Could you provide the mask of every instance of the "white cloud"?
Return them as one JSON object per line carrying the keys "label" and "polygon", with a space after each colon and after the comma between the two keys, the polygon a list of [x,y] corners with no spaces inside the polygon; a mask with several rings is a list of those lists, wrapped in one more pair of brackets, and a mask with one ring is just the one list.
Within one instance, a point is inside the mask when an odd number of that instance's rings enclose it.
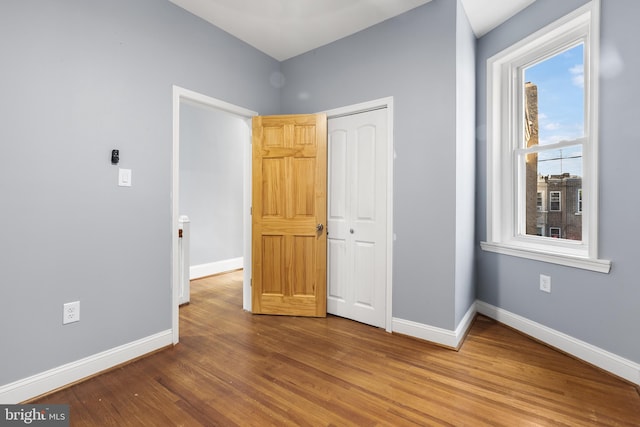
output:
{"label": "white cloud", "polygon": [[540,129],[546,130],[548,131],[552,131],[560,129],[561,125],[560,123],[556,122],[550,122],[548,121],[549,117],[545,113],[541,112],[538,115],[538,121]]}
{"label": "white cloud", "polygon": [[566,129],[563,133],[559,134],[553,134],[544,136],[540,138],[539,143],[541,145],[546,145],[560,142],[565,141],[572,141],[582,137],[582,135],[578,132],[567,132]]}
{"label": "white cloud", "polygon": [[584,66],[580,64],[577,64],[569,69],[569,71],[571,75],[572,83],[576,86],[583,88],[584,86]]}

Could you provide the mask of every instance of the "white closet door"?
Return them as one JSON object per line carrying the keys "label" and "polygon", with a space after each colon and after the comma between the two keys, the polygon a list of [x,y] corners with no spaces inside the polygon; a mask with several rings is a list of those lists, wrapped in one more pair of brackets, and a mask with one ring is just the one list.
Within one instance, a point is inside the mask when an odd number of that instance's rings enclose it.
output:
{"label": "white closet door", "polygon": [[329,119],[328,124],[328,215],[327,223],[328,239],[328,285],[327,312],[378,327],[385,327],[386,301],[386,276],[387,148],[387,115],[386,108],[342,117]]}

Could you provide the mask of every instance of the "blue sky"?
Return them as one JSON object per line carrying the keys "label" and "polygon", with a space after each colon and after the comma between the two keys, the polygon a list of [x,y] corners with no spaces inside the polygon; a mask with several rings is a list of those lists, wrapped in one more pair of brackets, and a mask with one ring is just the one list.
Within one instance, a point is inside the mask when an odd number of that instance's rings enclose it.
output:
{"label": "blue sky", "polygon": [[[565,140],[572,140],[584,136],[584,50],[581,44],[525,69],[525,80],[538,86],[539,144],[544,145]],[[555,150],[539,154],[538,172],[544,175],[551,174],[559,174],[568,172],[574,175],[582,175],[582,160],[580,147],[568,147],[561,150]]]}

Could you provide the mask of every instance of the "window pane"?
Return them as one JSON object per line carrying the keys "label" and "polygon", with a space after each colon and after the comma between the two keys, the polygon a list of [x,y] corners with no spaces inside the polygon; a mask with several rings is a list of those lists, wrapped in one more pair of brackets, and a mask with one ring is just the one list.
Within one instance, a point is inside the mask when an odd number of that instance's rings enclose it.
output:
{"label": "window pane", "polygon": [[537,164],[537,174],[545,176],[548,175],[560,175],[567,174],[571,175],[582,176],[582,145],[576,145],[554,150],[546,150],[538,153]]}
{"label": "window pane", "polygon": [[578,192],[577,208],[576,212],[578,213],[582,213],[583,200],[582,195],[582,189],[579,189]]}
{"label": "window pane", "polygon": [[[581,44],[535,64],[524,70],[524,133],[523,144],[524,148],[575,140],[584,136],[584,74],[583,45]],[[526,222],[524,226],[526,234],[573,240],[582,240],[582,194],[583,145],[578,144],[557,149],[550,149],[528,154],[525,159],[526,181],[524,185],[525,190]]]}
{"label": "window pane", "polygon": [[[535,144],[545,145],[565,140],[573,140],[584,137],[584,46],[581,44],[574,47],[524,69],[524,78],[527,95],[526,109],[530,110],[527,123],[531,133],[535,133],[536,140]],[[534,124],[536,129],[531,129]]]}
{"label": "window pane", "polygon": [[[531,198],[530,194],[534,195],[534,212],[530,213],[529,205],[527,208],[527,229],[526,234],[531,235],[547,236],[564,239],[575,240],[582,240],[582,177],[566,173],[561,175],[538,175],[535,189],[535,193],[527,192],[527,206]],[[560,234],[551,232],[551,228],[559,230]]]}
{"label": "window pane", "polygon": [[543,198],[543,194],[541,192],[537,192],[536,209],[539,213],[540,212],[544,210]]}

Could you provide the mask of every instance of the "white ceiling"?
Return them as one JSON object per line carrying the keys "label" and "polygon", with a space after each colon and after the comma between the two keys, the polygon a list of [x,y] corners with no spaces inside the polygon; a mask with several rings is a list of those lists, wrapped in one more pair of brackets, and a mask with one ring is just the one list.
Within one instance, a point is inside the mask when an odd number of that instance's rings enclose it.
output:
{"label": "white ceiling", "polygon": [[[168,0],[198,16],[278,60],[282,61],[345,37],[426,3],[432,0]],[[480,37],[536,0],[461,0],[476,36]]]}
{"label": "white ceiling", "polygon": [[462,0],[463,6],[468,17],[473,30],[477,37],[481,37],[522,10],[532,4],[536,0]]}

